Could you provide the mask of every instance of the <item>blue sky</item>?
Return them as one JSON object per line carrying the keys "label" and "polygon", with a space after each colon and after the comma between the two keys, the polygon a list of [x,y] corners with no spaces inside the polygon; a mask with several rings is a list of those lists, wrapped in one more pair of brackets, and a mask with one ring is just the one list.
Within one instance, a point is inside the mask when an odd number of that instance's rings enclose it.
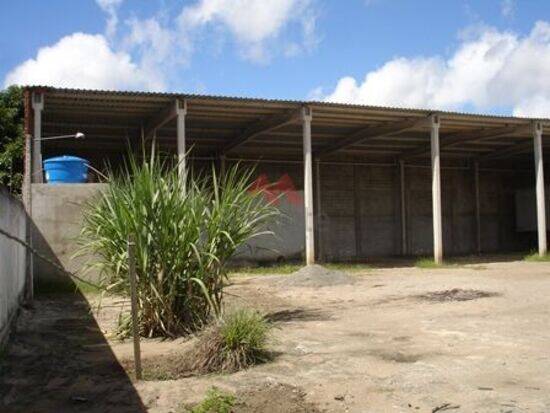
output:
{"label": "blue sky", "polygon": [[270,0],[28,0],[21,2],[2,0],[0,19],[0,77],[4,86],[13,83],[111,89],[156,90],[274,98],[315,99],[359,103],[436,108],[550,117],[550,0]]}

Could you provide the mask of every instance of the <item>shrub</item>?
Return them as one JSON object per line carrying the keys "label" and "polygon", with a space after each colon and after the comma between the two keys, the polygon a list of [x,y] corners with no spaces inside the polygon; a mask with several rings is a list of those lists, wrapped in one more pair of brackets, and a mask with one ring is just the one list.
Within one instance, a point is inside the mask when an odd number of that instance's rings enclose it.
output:
{"label": "shrub", "polygon": [[270,357],[267,347],[272,326],[261,314],[256,311],[248,309],[239,309],[224,316],[201,334],[191,357],[193,361],[192,370],[200,373],[225,372],[234,372],[267,361]]}
{"label": "shrub", "polygon": [[84,215],[80,254],[90,254],[98,259],[92,266],[100,267],[101,277],[100,284],[105,291],[129,293],[127,241],[131,233],[136,239],[136,263],[140,332],[144,336],[164,336],[173,337],[192,332],[208,321],[212,309],[218,312],[222,303],[224,283],[227,277],[226,265],[239,247],[253,237],[267,233],[265,225],[279,214],[271,204],[266,204],[261,193],[251,191],[251,170],[238,169],[236,164],[220,179],[213,170],[209,177],[190,174],[180,181],[177,167],[162,159],[152,149],[150,158],[140,162],[131,154],[126,167],[118,174],[109,172],[108,187],[84,209]]}
{"label": "shrub", "polygon": [[235,396],[231,394],[222,391],[215,387],[211,387],[207,392],[205,397],[202,402],[197,405],[189,410],[190,413],[230,413],[235,403]]}

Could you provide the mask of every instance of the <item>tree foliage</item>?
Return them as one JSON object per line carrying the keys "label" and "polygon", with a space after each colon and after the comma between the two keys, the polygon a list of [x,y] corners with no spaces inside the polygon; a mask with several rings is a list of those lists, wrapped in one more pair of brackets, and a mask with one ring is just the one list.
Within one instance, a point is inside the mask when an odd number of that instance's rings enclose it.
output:
{"label": "tree foliage", "polygon": [[21,88],[16,86],[12,86],[0,92],[0,184],[8,188],[12,193],[19,194],[21,190],[23,171],[24,135],[23,124],[24,113],[23,104],[23,93]]}

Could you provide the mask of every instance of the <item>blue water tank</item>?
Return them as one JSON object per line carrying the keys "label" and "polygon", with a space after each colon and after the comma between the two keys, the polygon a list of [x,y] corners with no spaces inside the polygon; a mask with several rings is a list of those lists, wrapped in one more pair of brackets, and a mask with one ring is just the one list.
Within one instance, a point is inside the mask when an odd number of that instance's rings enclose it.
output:
{"label": "blue water tank", "polygon": [[88,166],[89,164],[88,160],[73,156],[64,155],[62,156],[55,157],[44,160],[43,165],[45,173],[46,182],[52,184],[75,183],[83,183],[87,181]]}

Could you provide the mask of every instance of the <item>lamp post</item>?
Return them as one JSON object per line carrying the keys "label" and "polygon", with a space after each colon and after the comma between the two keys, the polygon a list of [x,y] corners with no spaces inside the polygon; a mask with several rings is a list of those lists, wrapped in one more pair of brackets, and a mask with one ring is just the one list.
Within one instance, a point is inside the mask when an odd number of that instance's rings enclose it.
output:
{"label": "lamp post", "polygon": [[37,141],[58,140],[61,139],[68,139],[72,138],[77,139],[83,139],[85,138],[85,134],[81,132],[75,132],[77,133],[67,135],[63,135],[48,137],[35,138],[34,140]]}

